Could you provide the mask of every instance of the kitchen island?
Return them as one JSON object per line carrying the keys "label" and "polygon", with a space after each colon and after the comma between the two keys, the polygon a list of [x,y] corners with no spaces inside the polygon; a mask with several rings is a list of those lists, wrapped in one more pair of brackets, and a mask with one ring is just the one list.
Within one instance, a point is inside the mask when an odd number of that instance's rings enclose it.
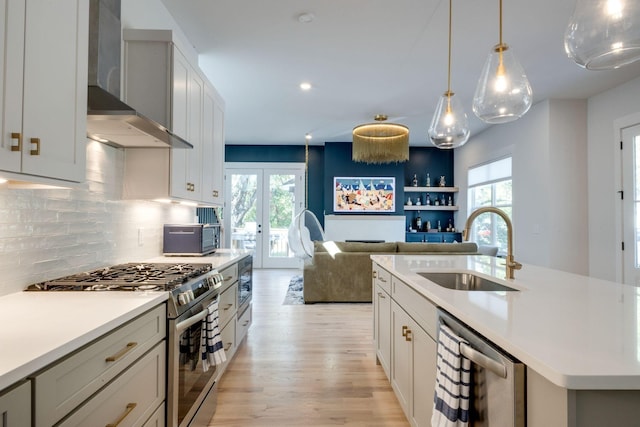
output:
{"label": "kitchen island", "polygon": [[[640,288],[525,264],[513,280],[505,280],[504,260],[486,256],[413,256],[373,255],[374,269],[382,268],[435,306],[446,311],[525,364],[527,368],[527,425],[581,425],[623,425],[632,415],[636,423],[640,397]],[[448,289],[419,276],[418,272],[471,272],[517,290],[509,292],[464,291]]]}

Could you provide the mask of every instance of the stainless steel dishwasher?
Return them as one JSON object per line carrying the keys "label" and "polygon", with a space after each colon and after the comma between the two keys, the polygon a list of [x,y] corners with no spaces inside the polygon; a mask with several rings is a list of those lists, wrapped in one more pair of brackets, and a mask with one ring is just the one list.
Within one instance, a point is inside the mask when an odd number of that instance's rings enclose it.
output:
{"label": "stainless steel dishwasher", "polygon": [[442,310],[438,310],[438,321],[444,323],[458,335],[470,344],[462,344],[460,348],[461,354],[472,362],[472,380],[470,410],[470,426],[478,426],[502,427],[507,426],[522,427],[526,426],[525,401],[525,366],[519,361],[503,351],[463,323],[448,313]]}

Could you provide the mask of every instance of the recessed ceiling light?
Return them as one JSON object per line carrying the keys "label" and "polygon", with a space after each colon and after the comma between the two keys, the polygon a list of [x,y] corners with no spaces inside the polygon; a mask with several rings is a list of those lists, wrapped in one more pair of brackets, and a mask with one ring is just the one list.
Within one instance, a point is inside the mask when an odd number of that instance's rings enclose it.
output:
{"label": "recessed ceiling light", "polygon": [[307,91],[311,89],[312,87],[311,83],[307,82],[304,82],[300,83],[300,89]]}
{"label": "recessed ceiling light", "polygon": [[307,23],[311,23],[314,19],[314,14],[309,12],[305,12],[298,15],[298,22],[306,24]]}

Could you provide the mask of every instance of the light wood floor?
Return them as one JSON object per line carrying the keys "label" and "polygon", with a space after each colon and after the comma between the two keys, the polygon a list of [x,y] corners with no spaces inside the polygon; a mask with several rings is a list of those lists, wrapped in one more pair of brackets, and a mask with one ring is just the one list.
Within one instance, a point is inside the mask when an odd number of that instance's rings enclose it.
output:
{"label": "light wood floor", "polygon": [[338,304],[282,305],[290,278],[299,271],[293,270],[254,270],[253,307],[253,323],[244,342],[219,383],[217,412],[210,426],[220,427],[249,426],[330,426],[341,425],[369,427],[404,427],[409,425],[380,366],[375,363],[371,304]]}

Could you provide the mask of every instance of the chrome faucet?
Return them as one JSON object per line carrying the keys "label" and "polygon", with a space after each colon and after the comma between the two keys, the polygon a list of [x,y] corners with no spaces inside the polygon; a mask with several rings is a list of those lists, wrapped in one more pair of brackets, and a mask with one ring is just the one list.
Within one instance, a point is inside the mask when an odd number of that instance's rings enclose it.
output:
{"label": "chrome faucet", "polygon": [[515,260],[513,254],[513,226],[511,220],[503,210],[493,207],[481,207],[471,213],[466,222],[463,232],[463,239],[468,242],[470,233],[469,231],[472,223],[478,216],[484,213],[494,213],[502,217],[506,224],[507,228],[507,246],[506,269],[506,278],[510,279],[514,279],[514,271],[522,269],[522,264],[516,261]]}

